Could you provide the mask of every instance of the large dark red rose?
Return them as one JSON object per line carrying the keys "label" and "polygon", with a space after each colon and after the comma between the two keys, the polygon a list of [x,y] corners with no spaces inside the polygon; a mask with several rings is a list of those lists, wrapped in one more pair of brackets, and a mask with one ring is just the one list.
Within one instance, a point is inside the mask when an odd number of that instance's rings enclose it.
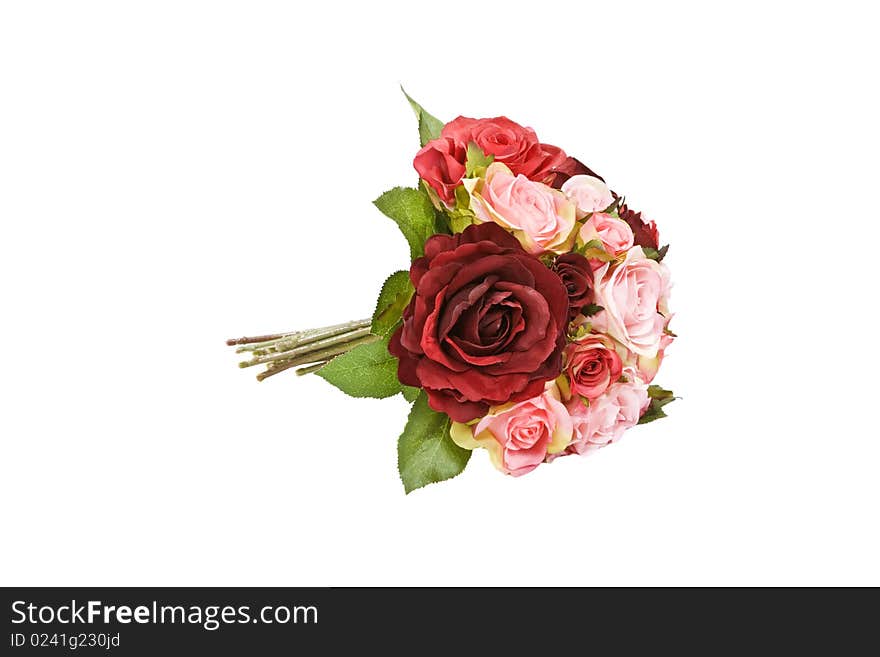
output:
{"label": "large dark red rose", "polygon": [[584,307],[594,301],[594,289],[593,270],[588,260],[583,255],[575,253],[568,253],[558,257],[553,267],[566,287],[569,300],[569,320],[574,319]]}
{"label": "large dark red rose", "polygon": [[406,385],[425,388],[430,406],[461,423],[485,415],[490,406],[539,396],[546,382],[560,375],[569,307],[568,293],[558,274],[524,251],[516,239],[494,223],[469,226],[461,235],[434,235],[425,244],[425,256],[414,261],[409,273],[416,292],[403,314],[403,323],[390,340],[389,351],[399,359],[398,378]]}

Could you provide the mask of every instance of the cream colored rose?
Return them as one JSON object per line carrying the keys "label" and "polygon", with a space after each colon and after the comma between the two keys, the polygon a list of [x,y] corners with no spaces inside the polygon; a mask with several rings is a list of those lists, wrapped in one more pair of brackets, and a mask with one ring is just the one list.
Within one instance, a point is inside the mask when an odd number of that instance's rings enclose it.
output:
{"label": "cream colored rose", "polygon": [[580,219],[591,213],[604,211],[613,203],[613,197],[611,191],[603,181],[593,176],[580,174],[571,177],[562,185],[561,190],[577,207],[577,217]]}

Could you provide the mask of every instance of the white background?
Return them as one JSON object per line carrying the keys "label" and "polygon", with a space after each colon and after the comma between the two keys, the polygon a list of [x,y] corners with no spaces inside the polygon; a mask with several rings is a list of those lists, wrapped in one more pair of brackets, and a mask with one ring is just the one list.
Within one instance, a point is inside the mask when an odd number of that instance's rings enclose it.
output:
{"label": "white background", "polygon": [[[868,3],[676,3],[444,2],[437,3],[153,2],[4,3],[0,9],[0,275],[2,279],[2,455],[0,459],[0,583],[8,585],[880,584],[877,308],[878,45]],[[479,452],[461,477],[405,496],[396,473],[396,440],[408,414],[404,400],[351,400],[316,377],[281,376],[259,385],[223,344],[226,337],[333,323],[369,315],[382,278],[407,264],[406,242],[370,202],[388,187],[414,182],[415,123],[398,83],[439,117],[509,115],[589,164],[659,224],[674,277],[675,343],[657,381],[684,397],[669,407],[670,419],[633,430],[623,442],[587,459],[566,458],[520,479],[503,478]]]}

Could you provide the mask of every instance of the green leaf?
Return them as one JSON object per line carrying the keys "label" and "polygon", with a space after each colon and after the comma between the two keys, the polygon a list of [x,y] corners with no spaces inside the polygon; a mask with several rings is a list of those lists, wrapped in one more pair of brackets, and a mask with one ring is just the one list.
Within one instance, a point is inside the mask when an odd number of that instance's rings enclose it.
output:
{"label": "green leaf", "polygon": [[411,257],[413,260],[424,255],[424,243],[429,237],[438,232],[434,207],[426,194],[418,189],[412,188],[397,187],[386,192],[374,201],[374,205],[384,214],[395,221],[409,244]]}
{"label": "green leaf", "polygon": [[420,388],[404,385],[402,385],[402,395],[408,402],[413,403],[417,398],[421,390]]}
{"label": "green leaf", "polygon": [[479,146],[474,142],[469,142],[466,155],[466,177],[478,177],[484,173],[486,168],[494,161],[494,156],[487,156]]}
{"label": "green leaf", "polygon": [[673,401],[675,397],[672,391],[666,390],[659,386],[651,384],[648,388],[648,393],[651,401],[648,407],[639,420],[638,424],[645,424],[667,416],[662,407]]}
{"label": "green leaf", "polygon": [[[579,340],[589,334],[591,326],[589,322],[587,323],[578,325],[570,335],[570,339],[574,341]],[[557,380],[557,384],[560,384],[559,380]]]}
{"label": "green leaf", "polygon": [[666,254],[669,248],[669,244],[663,246],[659,251],[651,247],[642,247],[644,253],[647,258],[652,259],[658,262],[662,261]]}
{"label": "green leaf", "polygon": [[661,248],[658,252],[657,262],[658,261],[659,262],[663,260],[665,256],[669,249],[669,244],[662,246]]}
{"label": "green leaf", "polygon": [[665,389],[657,385],[650,385],[648,388],[648,393],[650,398],[667,403],[675,398],[673,392]]}
{"label": "green leaf", "polygon": [[652,401],[649,407],[641,417],[638,424],[645,424],[668,416],[667,415],[661,406]]}
{"label": "green leaf", "polygon": [[599,260],[603,262],[610,262],[616,259],[614,255],[607,253],[604,249],[603,243],[597,239],[592,239],[581,246],[575,249],[575,252],[585,256],[586,258]]}
{"label": "green leaf", "polygon": [[429,141],[438,138],[443,127],[444,123],[426,111],[421,105],[411,98],[401,85],[401,89],[415,113],[418,121],[418,127],[420,139],[420,145],[423,146]]}
{"label": "green leaf", "polygon": [[611,262],[615,260],[615,256],[606,252],[604,249],[588,248],[582,251],[582,255],[588,259],[593,259],[605,262]]}
{"label": "green leaf", "polygon": [[593,316],[604,310],[605,307],[592,303],[585,306],[581,311],[584,316],[589,317]]}
{"label": "green leaf", "polygon": [[454,210],[449,213],[449,221],[450,229],[454,235],[463,232],[468,227],[475,223],[475,216],[473,213],[465,212],[459,212]]}
{"label": "green leaf", "polygon": [[401,386],[397,377],[397,359],[388,352],[388,341],[386,339],[360,345],[348,352],[336,357],[315,373],[320,377],[352,397],[386,398],[401,392]]}
{"label": "green leaf", "polygon": [[436,412],[429,407],[426,393],[421,391],[413,406],[398,444],[398,465],[401,478],[407,494],[429,484],[449,479],[463,471],[470,457],[471,452],[456,445],[450,437],[450,418],[445,414]]}
{"label": "green leaf", "polygon": [[397,271],[387,278],[382,287],[372,319],[371,332],[376,335],[384,337],[392,333],[402,316],[402,312],[409,302],[413,294],[414,290],[407,271]]}
{"label": "green leaf", "polygon": [[455,191],[455,203],[453,207],[446,210],[445,214],[448,219],[448,226],[452,234],[462,233],[466,228],[476,222],[476,218],[473,212],[470,208],[470,196],[464,185],[459,185]]}

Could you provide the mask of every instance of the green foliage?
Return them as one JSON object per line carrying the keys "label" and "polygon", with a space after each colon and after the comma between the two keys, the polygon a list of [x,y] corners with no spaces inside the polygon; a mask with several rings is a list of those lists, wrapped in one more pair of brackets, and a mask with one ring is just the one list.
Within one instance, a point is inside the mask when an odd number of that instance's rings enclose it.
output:
{"label": "green foliage", "polygon": [[374,205],[384,214],[395,221],[409,244],[411,258],[415,259],[423,255],[425,241],[432,235],[443,230],[439,227],[434,207],[428,195],[423,190],[412,188],[397,187],[386,192],[374,201]]}
{"label": "green foliage", "polygon": [[662,246],[661,248],[658,252],[657,262],[658,261],[659,262],[663,260],[669,249],[669,244]]}
{"label": "green foliage", "polygon": [[455,191],[455,204],[453,208],[447,211],[450,229],[453,234],[461,233],[466,228],[474,223],[476,218],[473,212],[470,208],[470,196],[464,185],[460,185]]}
{"label": "green foliage", "polygon": [[672,391],[666,390],[659,386],[651,384],[648,388],[648,393],[651,400],[650,404],[639,420],[638,424],[645,424],[667,416],[663,408],[667,404],[673,401],[675,397]]}
{"label": "green foliage", "polygon": [[[414,290],[407,271],[397,271],[387,278],[380,293],[373,316],[371,329],[372,333],[388,340],[400,324],[403,311],[411,300]],[[421,389],[400,384],[399,389],[405,399],[411,403],[415,400]],[[396,359],[394,367],[396,373]]]}
{"label": "green foliage", "polygon": [[663,246],[659,251],[650,247],[642,247],[644,253],[647,258],[652,259],[658,262],[662,261],[669,249],[669,244]]}
{"label": "green foliage", "polygon": [[582,251],[582,254],[588,259],[598,260],[604,262],[611,262],[615,260],[615,256],[608,253],[603,249],[588,248]]}
{"label": "green foliage", "polygon": [[415,113],[418,121],[418,127],[421,147],[429,141],[438,138],[443,127],[444,123],[426,111],[421,105],[411,98],[401,86],[401,90],[407,99]]}
{"label": "green foliage", "polygon": [[376,335],[384,337],[393,332],[413,294],[414,290],[407,271],[398,271],[389,276],[383,284],[372,319],[371,332]]}
{"label": "green foliage", "polygon": [[337,356],[321,369],[316,374],[352,397],[366,398],[386,398],[401,392],[401,386],[397,377],[397,359],[388,352],[388,341],[386,339],[360,345],[348,352]]}
{"label": "green foliage", "polygon": [[574,250],[589,259],[593,259],[605,262],[610,262],[615,260],[615,256],[606,252],[603,243],[597,239],[592,239]]}
{"label": "green foliage", "polygon": [[398,445],[398,465],[400,476],[407,494],[426,485],[452,478],[464,470],[472,452],[455,445],[450,436],[450,418],[446,415],[432,410],[428,405],[426,392],[421,391],[414,403]]}
{"label": "green foliage", "polygon": [[465,168],[466,166],[466,178],[479,177],[485,174],[485,170],[494,160],[494,156],[487,156],[475,142],[469,142],[467,148]]}
{"label": "green foliage", "polygon": [[575,341],[581,339],[590,333],[590,328],[591,326],[589,322],[585,324],[581,324],[576,327],[573,331],[570,331],[569,335],[570,339]]}

